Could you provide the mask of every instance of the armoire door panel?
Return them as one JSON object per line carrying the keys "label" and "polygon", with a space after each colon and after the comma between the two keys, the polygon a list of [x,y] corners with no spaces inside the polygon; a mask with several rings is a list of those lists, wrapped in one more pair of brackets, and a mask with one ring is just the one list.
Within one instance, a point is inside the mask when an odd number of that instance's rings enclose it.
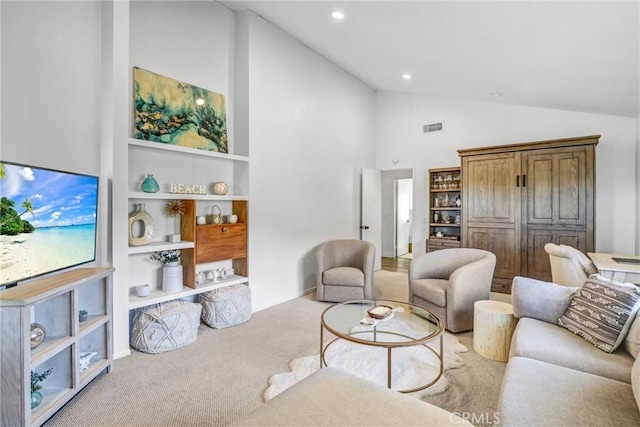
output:
{"label": "armoire door panel", "polygon": [[534,220],[541,220],[550,223],[553,221],[553,191],[552,172],[553,168],[551,156],[548,155],[544,156],[537,156],[529,162],[533,173],[529,172],[529,188],[532,195],[532,211]]}
{"label": "armoire door panel", "polygon": [[558,174],[559,178],[558,193],[558,222],[568,221],[570,223],[584,225],[585,221],[584,207],[585,199],[585,195],[584,176],[584,157],[558,158]]}
{"label": "armoire door panel", "polygon": [[587,220],[586,156],[584,147],[577,147],[569,151],[551,152],[555,150],[540,150],[534,154],[526,154],[523,167],[523,172],[526,176],[526,212],[528,224],[561,225],[586,226]]}
{"label": "armoire door panel", "polygon": [[543,247],[548,243],[560,244],[571,246],[585,253],[587,252],[586,247],[586,235],[585,231],[560,230],[542,229],[534,229],[530,228],[527,232],[526,243],[526,247],[527,253],[523,255],[527,265],[527,269],[522,273],[529,277],[545,281],[552,281],[549,257]]}
{"label": "armoire door panel", "polygon": [[467,162],[463,176],[463,199],[467,205],[465,209],[466,219],[469,222],[496,223],[507,223],[512,224],[516,222],[516,207],[517,199],[513,191],[516,181],[517,169],[514,155],[493,155],[471,160]]}
{"label": "armoire door panel", "polygon": [[469,247],[483,249],[496,254],[496,264],[494,277],[509,278],[520,274],[519,236],[515,229],[501,228],[488,228],[470,228],[467,230],[468,236]]}

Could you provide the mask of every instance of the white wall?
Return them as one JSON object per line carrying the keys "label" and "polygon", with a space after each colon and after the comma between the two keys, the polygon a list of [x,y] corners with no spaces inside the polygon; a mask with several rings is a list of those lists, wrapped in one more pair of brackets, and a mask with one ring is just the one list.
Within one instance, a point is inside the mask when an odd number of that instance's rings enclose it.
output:
{"label": "white wall", "polygon": [[[640,113],[636,120],[636,194],[635,217],[635,224],[640,224]],[[636,230],[636,235],[635,254],[640,254],[640,236],[637,235],[640,234],[640,230]]]}
{"label": "white wall", "polygon": [[[97,175],[101,173],[99,125],[101,103],[100,98],[101,4],[96,2],[2,2],[1,28],[2,36],[2,92],[1,96],[2,128],[0,137],[1,159],[61,170]],[[104,261],[107,253],[106,222],[108,208],[106,180],[101,176],[99,211],[97,260]]]}
{"label": "white wall", "polygon": [[[596,151],[596,251],[633,254],[636,250],[639,231],[636,211],[638,191],[636,177],[636,119],[585,113],[465,101],[396,93],[378,93],[376,114],[377,164],[378,169],[392,169],[391,158],[396,156],[401,159],[396,168],[414,168],[414,210],[415,222],[414,233],[415,254],[424,253],[427,233],[427,221],[428,168],[458,166],[460,162],[456,149],[598,134],[602,135]],[[422,134],[423,124],[445,120],[445,132],[427,135]]]}
{"label": "white wall", "polygon": [[359,168],[375,166],[374,120],[375,95],[372,89],[261,18],[249,12],[243,12],[241,17],[246,33],[248,53],[249,118],[248,123],[250,170],[249,235],[249,272],[254,305],[260,308],[290,299],[315,286],[313,251],[322,242],[337,238],[359,238]]}

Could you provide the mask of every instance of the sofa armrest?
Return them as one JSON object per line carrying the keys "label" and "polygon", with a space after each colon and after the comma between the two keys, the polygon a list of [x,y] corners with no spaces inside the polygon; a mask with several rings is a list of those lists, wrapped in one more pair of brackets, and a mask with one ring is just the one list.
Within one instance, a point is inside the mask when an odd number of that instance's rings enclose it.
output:
{"label": "sofa armrest", "polygon": [[579,288],[562,286],[550,282],[546,282],[535,279],[517,276],[513,280],[511,291],[512,291],[512,301],[514,316],[518,318],[524,317],[528,317],[554,324],[558,324],[558,319],[563,315],[570,303],[572,297]]}

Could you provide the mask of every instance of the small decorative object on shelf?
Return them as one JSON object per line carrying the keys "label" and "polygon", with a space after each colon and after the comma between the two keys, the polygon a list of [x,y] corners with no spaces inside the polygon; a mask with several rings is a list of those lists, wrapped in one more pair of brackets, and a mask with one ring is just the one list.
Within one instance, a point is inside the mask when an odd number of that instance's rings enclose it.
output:
{"label": "small decorative object on shelf", "polygon": [[91,358],[98,354],[97,352],[80,352],[79,356],[80,366],[80,373],[81,373],[85,372],[88,368],[90,364]]}
{"label": "small decorative object on shelf", "polygon": [[83,322],[87,320],[88,318],[88,311],[83,309],[79,311],[79,322]]}
{"label": "small decorative object on shelf", "polygon": [[457,212],[455,216],[455,224],[460,224],[461,222],[461,217],[460,212]]}
{"label": "small decorative object on shelf", "polygon": [[183,287],[183,267],[179,264],[180,252],[179,250],[170,250],[166,251],[156,251],[149,257],[155,261],[160,261],[163,265],[163,274],[162,291],[166,293],[173,293],[182,291]]}
{"label": "small decorative object on shelf", "polygon": [[238,216],[234,214],[228,216],[228,222],[232,224],[234,224],[238,222]]}
{"label": "small decorative object on shelf", "polygon": [[173,218],[180,217],[185,214],[186,210],[184,203],[180,200],[171,200],[165,205],[164,209],[164,213],[168,216]]}
{"label": "small decorative object on shelf", "polygon": [[435,223],[439,223],[440,221],[440,213],[438,212],[434,212],[433,217],[433,222]]}
{"label": "small decorative object on shelf", "polygon": [[[129,216],[129,237],[128,241],[130,246],[138,246],[150,244],[153,231],[153,220],[150,214],[145,210],[145,204],[138,204],[138,210]],[[134,232],[134,228],[139,222],[143,229],[141,235],[137,236]]]}
{"label": "small decorative object on shelf", "polygon": [[228,185],[224,182],[215,182],[212,186],[211,188],[213,193],[219,195],[226,195],[228,191]]}
{"label": "small decorative object on shelf", "polygon": [[40,382],[44,381],[52,372],[54,368],[50,368],[39,375],[36,371],[31,371],[31,409],[36,408],[42,401],[43,397],[39,390],[43,388]]}
{"label": "small decorative object on shelf", "polygon": [[456,207],[460,208],[462,204],[461,198],[459,194],[456,198],[455,203]]}
{"label": "small decorative object on shelf", "polygon": [[150,293],[150,285],[148,284],[143,284],[136,287],[136,293],[138,297],[145,297],[149,295]]}
{"label": "small decorative object on shelf", "polygon": [[[213,205],[211,209],[211,213],[208,217],[208,221],[207,222],[211,224],[222,224],[222,217],[220,208],[217,205]],[[217,209],[217,213],[215,213],[214,209]]]}
{"label": "small decorative object on shelf", "polygon": [[46,336],[46,330],[41,324],[37,323],[32,323],[31,326],[30,335],[31,349],[35,349],[37,347],[45,340]]}
{"label": "small decorative object on shelf", "polygon": [[164,207],[164,213],[169,217],[174,219],[173,229],[173,233],[167,237],[168,242],[176,243],[181,241],[181,237],[180,232],[176,233],[176,230],[179,230],[181,217],[185,214],[186,210],[185,204],[180,200],[170,200]]}
{"label": "small decorative object on shelf", "polygon": [[155,193],[159,191],[159,186],[153,175],[154,174],[148,174],[141,186],[142,191],[148,193]]}

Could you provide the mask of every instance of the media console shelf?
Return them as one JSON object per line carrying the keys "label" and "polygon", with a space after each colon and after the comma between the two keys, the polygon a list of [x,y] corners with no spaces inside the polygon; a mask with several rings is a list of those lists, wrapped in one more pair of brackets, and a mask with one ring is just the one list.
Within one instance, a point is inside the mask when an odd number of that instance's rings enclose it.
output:
{"label": "media console shelf", "polygon": [[[0,292],[0,316],[1,320],[0,337],[0,382],[2,393],[0,404],[0,425],[13,426],[41,425],[97,376],[105,371],[110,372],[113,361],[112,328],[112,278],[113,268],[80,268],[29,282]],[[52,367],[52,374],[41,383],[43,400],[35,409],[30,408],[30,371],[43,372]],[[46,339],[35,348],[31,349],[30,332],[31,323],[38,323],[45,328]],[[95,352],[87,369],[81,372],[80,352]],[[87,310],[89,315],[87,321],[79,322],[79,310]]]}

